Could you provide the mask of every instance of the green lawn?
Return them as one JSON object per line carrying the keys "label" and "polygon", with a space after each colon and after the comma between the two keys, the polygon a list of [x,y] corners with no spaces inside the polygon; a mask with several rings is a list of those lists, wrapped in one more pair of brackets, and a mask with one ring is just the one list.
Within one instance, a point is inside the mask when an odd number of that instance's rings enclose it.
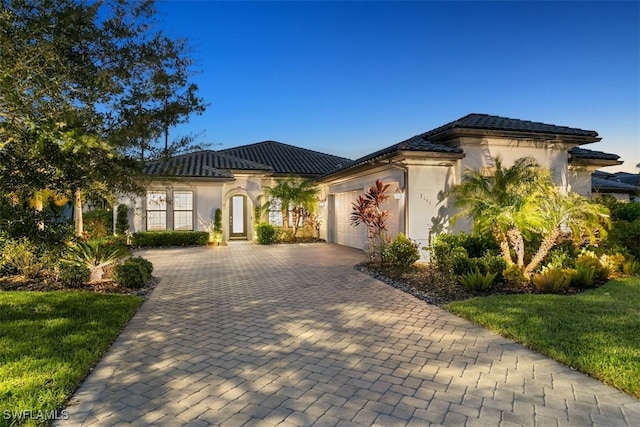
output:
{"label": "green lawn", "polygon": [[471,299],[448,304],[446,308],[458,315],[525,345],[567,365],[590,375],[635,397],[640,397],[640,278],[627,278],[612,281],[599,288],[571,296],[551,295],[505,295]]}
{"label": "green lawn", "polygon": [[46,425],[47,421],[21,420],[9,415],[15,411],[31,411],[31,418],[38,418],[38,410],[46,418],[46,412],[63,409],[64,404],[138,308],[142,300],[138,297],[133,296],[84,292],[0,292],[0,425]]}

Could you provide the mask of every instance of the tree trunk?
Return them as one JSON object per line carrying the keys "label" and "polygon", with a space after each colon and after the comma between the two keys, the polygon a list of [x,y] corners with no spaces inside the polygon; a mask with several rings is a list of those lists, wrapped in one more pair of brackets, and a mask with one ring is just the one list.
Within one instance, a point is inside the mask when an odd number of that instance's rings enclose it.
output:
{"label": "tree trunk", "polygon": [[76,190],[74,194],[75,204],[75,233],[77,237],[83,237],[83,225],[82,200],[82,196],[80,190]]}
{"label": "tree trunk", "polygon": [[517,259],[517,265],[520,267],[524,267],[524,256],[525,252],[524,243],[523,237],[520,231],[516,228],[512,228],[508,230],[507,235],[511,244],[513,248],[516,253]]}
{"label": "tree trunk", "polygon": [[561,230],[559,226],[555,226],[549,234],[544,237],[539,248],[524,271],[525,278],[529,278],[533,272],[546,256],[553,247],[554,247],[557,240],[561,233]]}
{"label": "tree trunk", "polygon": [[507,265],[508,266],[514,265],[511,256],[509,242],[504,234],[498,232],[494,232],[494,237],[499,244],[501,254]]}

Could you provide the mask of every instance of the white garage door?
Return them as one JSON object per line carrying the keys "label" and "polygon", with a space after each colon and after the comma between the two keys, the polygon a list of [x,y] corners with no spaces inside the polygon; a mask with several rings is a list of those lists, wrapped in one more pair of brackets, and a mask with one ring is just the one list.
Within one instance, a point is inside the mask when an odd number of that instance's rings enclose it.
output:
{"label": "white garage door", "polygon": [[330,220],[329,222],[331,241],[339,244],[362,249],[366,248],[366,227],[362,224],[357,227],[350,225],[350,218],[352,210],[352,205],[356,200],[358,196],[364,193],[361,191],[353,191],[351,192],[338,193],[333,196],[333,206],[330,206]]}

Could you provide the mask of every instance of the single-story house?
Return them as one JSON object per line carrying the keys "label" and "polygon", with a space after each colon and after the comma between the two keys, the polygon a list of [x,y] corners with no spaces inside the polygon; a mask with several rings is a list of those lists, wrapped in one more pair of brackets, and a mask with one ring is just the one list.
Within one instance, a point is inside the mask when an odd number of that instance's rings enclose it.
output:
{"label": "single-story house", "polygon": [[392,215],[388,226],[390,236],[402,232],[423,246],[428,244],[433,235],[448,230],[453,208],[444,195],[447,190],[460,182],[463,171],[467,168],[492,169],[492,157],[499,155],[507,166],[519,157],[532,156],[540,164],[551,169],[555,180],[562,191],[574,191],[588,197],[592,192],[592,174],[597,168],[621,164],[618,155],[584,149],[580,146],[602,140],[595,131],[482,114],[470,114],[447,124],[353,160],[272,141],[268,141],[217,151],[205,150],[151,163],[145,168],[149,179],[146,195],[120,197],[119,202],[130,206],[130,224],[132,231],[153,230],[204,230],[218,207],[222,210],[224,239],[255,239],[252,225],[256,207],[265,203],[263,187],[272,186],[279,177],[294,175],[316,179],[319,189],[319,212],[321,220],[321,237],[328,241],[359,248],[367,246],[364,226],[352,227],[349,222],[353,202],[378,179],[390,185],[394,194],[387,203]]}
{"label": "single-story house", "polygon": [[597,170],[592,173],[592,196],[607,195],[614,197],[617,201],[635,201],[640,202],[640,174],[633,174],[622,172],[615,173],[610,173],[603,171]]}

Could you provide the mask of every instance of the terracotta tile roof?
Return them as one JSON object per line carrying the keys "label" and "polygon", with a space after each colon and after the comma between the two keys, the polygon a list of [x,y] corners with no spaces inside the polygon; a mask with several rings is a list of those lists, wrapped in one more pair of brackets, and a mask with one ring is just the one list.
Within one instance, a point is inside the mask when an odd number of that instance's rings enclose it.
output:
{"label": "terracotta tile roof", "polygon": [[190,153],[174,157],[167,160],[158,160],[147,164],[144,168],[145,173],[152,175],[168,176],[191,177],[232,178],[233,176],[230,170],[241,170],[272,171],[270,166],[227,155],[222,153],[210,150],[204,150],[198,152]]}
{"label": "terracotta tile roof", "polygon": [[453,129],[475,129],[526,132],[552,134],[591,137],[598,137],[598,133],[594,131],[542,123],[484,114],[473,113],[468,115],[427,132],[424,136],[430,138],[437,137],[437,135]]}
{"label": "terracotta tile roof", "polygon": [[340,157],[314,151],[274,141],[266,141],[218,151],[218,153],[223,153],[238,158],[240,158],[268,165],[272,168],[275,174],[288,175],[292,174],[306,176],[316,176],[324,174],[340,168],[352,162],[350,159]]}

